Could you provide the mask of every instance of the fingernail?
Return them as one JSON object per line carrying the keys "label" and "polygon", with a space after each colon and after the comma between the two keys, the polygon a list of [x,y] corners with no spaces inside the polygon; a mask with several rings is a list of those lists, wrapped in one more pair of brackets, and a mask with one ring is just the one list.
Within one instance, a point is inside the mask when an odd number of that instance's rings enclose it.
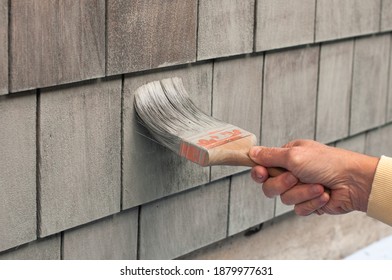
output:
{"label": "fingernail", "polygon": [[261,149],[257,147],[252,147],[250,151],[250,153],[249,153],[251,158],[256,158],[258,155]]}
{"label": "fingernail", "polygon": [[264,177],[260,175],[256,175],[256,180],[260,183],[264,182],[263,181],[263,179]]}
{"label": "fingernail", "polygon": [[261,175],[257,174],[257,173],[252,171],[252,177],[255,181],[259,183],[263,183],[263,178],[265,178]]}

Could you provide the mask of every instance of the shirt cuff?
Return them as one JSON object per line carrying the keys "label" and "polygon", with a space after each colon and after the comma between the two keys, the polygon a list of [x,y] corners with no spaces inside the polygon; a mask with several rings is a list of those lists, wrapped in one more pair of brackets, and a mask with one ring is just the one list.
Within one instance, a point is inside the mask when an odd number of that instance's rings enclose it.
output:
{"label": "shirt cuff", "polygon": [[384,156],[383,155],[380,159],[376,169],[375,177],[374,178],[371,191],[369,198],[368,206],[367,215],[380,221],[392,226],[392,158]]}

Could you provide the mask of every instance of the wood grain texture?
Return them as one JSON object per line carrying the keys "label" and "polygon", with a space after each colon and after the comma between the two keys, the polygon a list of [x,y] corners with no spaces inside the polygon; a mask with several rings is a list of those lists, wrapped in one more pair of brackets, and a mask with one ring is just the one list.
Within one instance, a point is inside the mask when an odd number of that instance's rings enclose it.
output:
{"label": "wood grain texture", "polygon": [[233,235],[237,233],[259,224],[273,218],[274,216],[274,207],[275,199],[269,199],[263,195],[260,184],[255,183],[251,178],[250,173],[246,172],[232,177],[231,181],[229,215],[229,227],[228,234]]}
{"label": "wood grain texture", "polygon": [[310,43],[314,41],[314,36],[315,0],[293,0],[289,1],[283,0],[258,0],[257,4],[257,8],[256,41],[256,51],[260,51]]}
{"label": "wood grain texture", "polygon": [[68,0],[33,0],[31,1],[11,1],[11,78],[11,91],[15,92],[33,88],[55,85],[104,76],[105,72],[105,0],[97,0],[76,1]]}
{"label": "wood grain texture", "polygon": [[365,147],[366,133],[362,133],[362,134],[355,135],[355,136],[347,138],[337,142],[336,145],[336,147],[360,153],[365,153]]}
{"label": "wood grain texture", "polygon": [[380,11],[381,0],[317,0],[316,27],[316,41],[323,41],[372,33],[379,31]]}
{"label": "wood grain texture", "polygon": [[318,67],[319,47],[311,47],[275,53],[266,54],[265,58],[264,79],[263,111],[262,116],[262,130],[261,141],[262,145],[271,146],[280,146],[291,140],[298,138],[303,138],[314,139],[314,134],[316,109],[316,99]]}
{"label": "wood grain texture", "polygon": [[121,173],[121,80],[106,80],[74,86],[42,91],[40,99],[40,187],[40,236],[46,236],[120,211]]}
{"label": "wood grain texture", "polygon": [[[262,84],[263,56],[257,56],[223,61],[219,61],[214,64],[213,97],[212,114],[213,116],[226,122],[235,125],[255,134],[259,142],[260,137],[262,92]],[[215,180],[223,177],[249,169],[246,167],[220,166],[215,166],[211,168],[211,180]]]}
{"label": "wood grain texture", "polygon": [[33,91],[26,94],[20,94],[16,96],[0,96],[0,196],[0,251],[2,251],[36,239],[36,127],[36,96]]}
{"label": "wood grain texture", "polygon": [[179,64],[195,61],[196,57],[197,2],[197,0],[174,0],[170,1],[160,0],[109,0],[107,14],[108,23],[107,30],[108,41],[107,60],[107,73],[110,75],[156,68],[170,65]]}
{"label": "wood grain texture", "polygon": [[392,124],[391,126],[390,124],[385,126],[371,131],[367,133],[366,138],[365,150],[366,154],[373,156],[380,157],[378,156],[385,155],[391,157],[392,155],[392,147],[390,143],[390,140],[392,136]]}
{"label": "wood grain texture", "polygon": [[385,31],[392,30],[392,0],[382,0],[382,4],[381,23],[381,31]]}
{"label": "wood grain texture", "polygon": [[386,108],[387,96],[388,74],[390,47],[390,34],[378,36],[358,39],[355,42],[353,84],[351,106],[351,114],[350,135],[384,124],[386,120]]}
{"label": "wood grain texture", "polygon": [[211,110],[212,72],[212,64],[204,64],[200,65],[146,75],[130,77],[125,79],[124,86],[123,129],[124,140],[123,147],[123,208],[129,208],[193,187],[203,184],[209,181],[209,173],[210,169],[207,167],[201,167],[181,157],[144,136],[149,135],[145,128],[137,121],[133,103],[134,101],[134,91],[143,84],[153,81],[176,76],[182,78],[185,87],[191,98],[200,109],[210,114]]}
{"label": "wood grain texture", "polygon": [[6,252],[2,254],[0,252],[0,260],[60,260],[60,256],[61,254],[60,249],[61,245],[61,238],[59,234],[58,235],[54,235],[47,238],[38,240]]}
{"label": "wood grain texture", "polygon": [[8,92],[8,0],[0,0],[0,95],[7,94]]}
{"label": "wood grain texture", "polygon": [[316,140],[325,143],[329,143],[333,141],[347,137],[349,130],[350,100],[351,96],[352,68],[354,41],[350,40],[337,43],[327,44],[323,44],[320,51],[319,85],[318,94]]}
{"label": "wood grain texture", "polygon": [[212,243],[226,237],[227,224],[228,204],[229,179],[224,179],[171,197],[142,206],[140,216],[140,240],[139,247],[140,259],[170,259],[175,258]]}
{"label": "wood grain texture", "polygon": [[254,12],[255,0],[199,0],[199,7],[198,36],[198,60],[248,53],[252,52],[253,45]]}
{"label": "wood grain texture", "polygon": [[63,258],[70,260],[118,260],[122,259],[127,260],[135,260],[137,253],[138,212],[137,208],[129,211],[125,211],[94,223],[88,224],[73,230],[66,231],[63,236]]}

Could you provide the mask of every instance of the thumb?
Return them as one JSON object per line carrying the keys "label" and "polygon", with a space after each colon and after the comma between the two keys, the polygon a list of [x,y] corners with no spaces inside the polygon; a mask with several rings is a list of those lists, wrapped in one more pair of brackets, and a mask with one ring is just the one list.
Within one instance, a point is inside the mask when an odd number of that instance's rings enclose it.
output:
{"label": "thumb", "polygon": [[249,154],[250,158],[256,163],[265,167],[282,167],[286,169],[287,169],[287,157],[289,148],[280,148],[259,146],[255,146],[250,149]]}

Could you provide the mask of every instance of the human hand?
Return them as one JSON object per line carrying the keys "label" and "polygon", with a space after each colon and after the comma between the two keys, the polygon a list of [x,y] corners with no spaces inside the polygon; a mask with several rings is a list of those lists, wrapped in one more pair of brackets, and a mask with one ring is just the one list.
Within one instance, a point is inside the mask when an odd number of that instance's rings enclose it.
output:
{"label": "human hand", "polygon": [[[318,213],[339,214],[347,213],[354,210],[367,212],[367,205],[375,172],[378,162],[378,158],[324,145],[310,140],[295,140],[285,145],[281,148],[253,147],[249,154],[252,160],[259,164],[252,168],[252,177],[256,182],[263,183],[263,190],[266,196],[271,198],[279,195],[283,203],[289,205],[295,205],[294,210],[299,215],[308,215],[314,212]],[[288,171],[276,177],[269,177],[266,167],[281,167]],[[330,191],[324,192],[324,186]]]}

